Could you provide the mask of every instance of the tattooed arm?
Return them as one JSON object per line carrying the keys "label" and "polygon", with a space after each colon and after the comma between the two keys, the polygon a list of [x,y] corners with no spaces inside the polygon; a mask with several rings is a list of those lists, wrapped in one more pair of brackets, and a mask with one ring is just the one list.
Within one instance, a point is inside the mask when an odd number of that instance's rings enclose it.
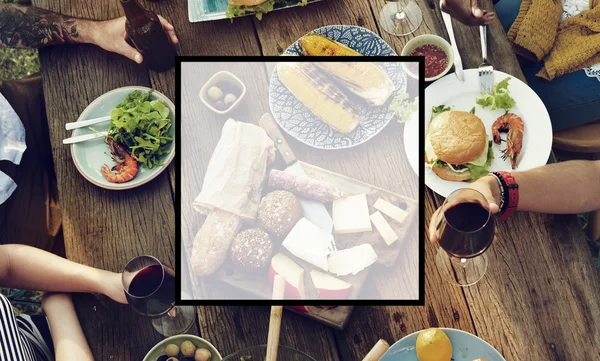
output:
{"label": "tattooed arm", "polygon": [[[94,21],[71,17],[38,8],[11,4],[0,4],[0,47],[18,47],[37,48],[52,45],[75,43],[89,43],[94,44],[108,51],[118,53],[131,59],[138,63],[142,62],[142,55],[125,41],[125,17],[104,21]],[[163,18],[159,16],[162,24],[174,44],[178,42],[173,26]]]}
{"label": "tattooed arm", "polygon": [[8,4],[0,4],[0,46],[36,48],[55,44],[76,43],[90,42],[89,32],[92,27],[91,21],[69,17],[38,8]]}

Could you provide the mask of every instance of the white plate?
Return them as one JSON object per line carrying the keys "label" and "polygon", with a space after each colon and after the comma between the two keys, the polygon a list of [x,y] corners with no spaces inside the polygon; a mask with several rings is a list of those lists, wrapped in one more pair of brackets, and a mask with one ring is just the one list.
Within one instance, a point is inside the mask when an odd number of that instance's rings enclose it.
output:
{"label": "white plate", "polygon": [[[520,80],[508,74],[498,71],[494,71],[494,84],[510,76],[509,86],[510,96],[516,100],[516,105],[509,111],[522,117],[525,127],[521,160],[516,169],[512,170],[509,160],[501,160],[501,150],[507,146],[504,141],[500,145],[492,144],[495,158],[488,169],[492,171],[523,171],[545,165],[550,157],[552,142],[552,128],[549,115],[542,101],[530,87]],[[428,128],[433,106],[444,105],[449,106],[454,110],[470,111],[475,106],[475,113],[485,124],[488,137],[491,141],[491,126],[498,117],[504,114],[504,110],[500,109],[491,112],[489,106],[485,109],[475,103],[476,98],[480,96],[478,69],[473,69],[465,70],[465,82],[461,82],[454,73],[448,75],[431,84],[425,91],[425,132]],[[419,147],[419,122],[412,120],[406,123],[404,130],[404,143],[406,152],[412,168],[419,175],[419,160],[421,153],[425,151]],[[465,187],[469,183],[447,181],[440,178],[425,166],[425,183],[432,190],[441,196],[446,197],[455,190]],[[506,134],[501,134],[504,140]]]}
{"label": "white plate", "polygon": [[[102,188],[113,190],[121,190],[134,188],[150,181],[164,171],[173,159],[175,154],[175,105],[164,95],[154,90],[150,100],[161,99],[170,110],[169,116],[172,122],[169,132],[173,139],[170,153],[162,156],[161,161],[163,165],[148,169],[139,166],[139,171],[131,181],[119,184],[108,182],[99,170],[104,163],[112,167],[114,162],[109,155],[109,149],[103,137],[97,139],[71,145],[71,152],[74,163],[78,171],[90,182]],[[87,120],[109,115],[111,110],[124,100],[128,94],[135,90],[146,92],[153,89],[139,86],[130,86],[116,89],[104,94],[92,102],[82,113],[77,121]],[[88,127],[73,130],[72,136],[76,136],[94,133]],[[106,131],[109,125],[109,121],[91,126],[98,131]]]}

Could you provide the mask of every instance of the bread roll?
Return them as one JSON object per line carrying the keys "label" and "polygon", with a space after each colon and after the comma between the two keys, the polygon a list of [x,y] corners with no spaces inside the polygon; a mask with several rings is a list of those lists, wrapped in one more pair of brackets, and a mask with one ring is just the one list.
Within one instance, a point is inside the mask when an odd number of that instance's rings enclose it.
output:
{"label": "bread roll", "polygon": [[204,277],[212,274],[222,265],[225,260],[232,241],[242,227],[242,221],[241,217],[225,211],[219,210],[214,210],[209,213],[202,227],[198,232],[194,240],[191,259],[191,264],[195,277]]}
{"label": "bread roll", "polygon": [[299,201],[295,195],[287,191],[279,190],[268,193],[261,201],[259,205],[257,219],[261,227],[275,237],[281,237],[286,236],[303,216],[301,205]]}

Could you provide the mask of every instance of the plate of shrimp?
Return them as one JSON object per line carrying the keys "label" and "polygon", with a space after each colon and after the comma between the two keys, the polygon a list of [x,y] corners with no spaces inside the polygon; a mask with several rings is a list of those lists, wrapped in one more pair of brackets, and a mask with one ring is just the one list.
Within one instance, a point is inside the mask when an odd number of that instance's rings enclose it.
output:
{"label": "plate of shrimp", "polygon": [[[488,171],[506,171],[513,172],[529,170],[547,164],[551,152],[553,135],[550,117],[545,106],[539,97],[526,83],[506,73],[494,70],[494,84],[510,77],[508,88],[511,96],[517,103],[507,111],[503,109],[491,110],[491,107],[482,107],[475,102],[481,96],[478,69],[465,70],[465,81],[461,82],[454,74],[449,74],[428,86],[425,91],[425,103],[424,128],[426,133],[432,114],[432,108],[444,105],[452,110],[471,111],[482,120],[485,126],[488,139],[493,141],[492,146],[494,157]],[[411,120],[404,125],[404,145],[412,168],[419,176],[421,165],[419,159],[424,150],[424,140],[419,141],[419,120]],[[468,181],[449,181],[441,179],[427,165],[424,169],[425,184],[432,190],[444,198],[452,192],[468,185]]]}
{"label": "plate of shrimp", "polygon": [[[78,128],[73,131],[73,136],[100,133],[108,131],[109,135],[84,142],[71,144],[71,154],[76,167],[83,177],[95,185],[110,190],[123,190],[137,187],[149,182],[165,170],[174,158],[175,152],[175,105],[166,96],[154,90],[139,86],[130,86],[116,89],[102,95],[91,103],[81,114],[77,121],[93,119],[115,114],[115,109],[122,105],[130,97],[133,92],[137,94],[149,94],[145,105],[149,113],[156,111],[158,119],[158,111],[165,115],[163,138],[169,139],[161,144],[160,154],[151,162],[144,158],[142,153],[123,143],[122,137],[111,136],[109,129],[110,122],[99,123],[91,127]],[[153,107],[149,109],[151,102]]]}

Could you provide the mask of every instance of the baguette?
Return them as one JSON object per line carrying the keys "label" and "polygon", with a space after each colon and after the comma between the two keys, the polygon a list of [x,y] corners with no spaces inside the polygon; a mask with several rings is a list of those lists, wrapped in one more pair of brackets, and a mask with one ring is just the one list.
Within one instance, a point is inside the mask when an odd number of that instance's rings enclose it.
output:
{"label": "baguette", "polygon": [[273,168],[270,173],[268,183],[270,187],[279,188],[293,193],[301,197],[318,201],[323,203],[332,201],[347,196],[347,195],[331,184],[308,177],[298,176],[283,172]]}
{"label": "baguette", "polygon": [[202,227],[195,236],[192,250],[191,261],[191,266],[196,277],[203,277],[213,274],[224,262],[231,244],[234,238],[240,230],[242,226],[242,218],[237,215],[221,210],[213,210],[208,215]]}

